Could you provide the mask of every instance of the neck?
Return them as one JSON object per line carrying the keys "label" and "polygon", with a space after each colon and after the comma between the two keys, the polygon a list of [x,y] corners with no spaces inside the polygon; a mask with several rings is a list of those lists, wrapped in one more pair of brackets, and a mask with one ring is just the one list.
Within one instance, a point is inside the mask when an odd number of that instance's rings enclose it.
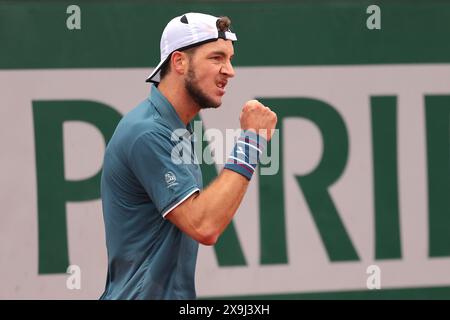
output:
{"label": "neck", "polygon": [[164,95],[174,108],[182,122],[186,125],[195,117],[200,110],[200,106],[194,102],[185,88],[182,83],[177,83],[165,81],[161,81],[161,82],[158,86],[159,91]]}

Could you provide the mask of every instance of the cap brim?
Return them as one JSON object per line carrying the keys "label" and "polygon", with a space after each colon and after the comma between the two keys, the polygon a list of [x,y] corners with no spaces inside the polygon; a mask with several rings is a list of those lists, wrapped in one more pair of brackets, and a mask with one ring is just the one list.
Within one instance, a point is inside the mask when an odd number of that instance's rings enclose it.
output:
{"label": "cap brim", "polygon": [[160,82],[160,72],[162,65],[167,61],[167,57],[165,60],[160,61],[160,62],[150,75],[147,78],[145,82],[149,82],[158,83]]}

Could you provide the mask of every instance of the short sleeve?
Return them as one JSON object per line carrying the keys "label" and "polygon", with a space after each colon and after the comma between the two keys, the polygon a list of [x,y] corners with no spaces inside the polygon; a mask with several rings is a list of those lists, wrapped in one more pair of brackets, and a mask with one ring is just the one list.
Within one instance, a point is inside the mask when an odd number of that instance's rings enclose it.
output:
{"label": "short sleeve", "polygon": [[137,138],[130,148],[129,155],[129,160],[131,168],[137,178],[140,182],[160,213],[163,217],[194,193],[200,190],[199,186],[194,176],[189,170],[188,165],[172,159],[176,145],[174,141],[171,141],[170,137],[161,132],[146,132]]}

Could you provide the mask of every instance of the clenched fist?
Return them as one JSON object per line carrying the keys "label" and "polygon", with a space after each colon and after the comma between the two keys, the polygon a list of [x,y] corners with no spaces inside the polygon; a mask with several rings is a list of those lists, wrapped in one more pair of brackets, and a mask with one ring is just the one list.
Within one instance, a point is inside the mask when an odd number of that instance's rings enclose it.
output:
{"label": "clenched fist", "polygon": [[277,121],[277,116],[270,108],[265,106],[257,100],[251,100],[246,103],[242,109],[240,116],[240,122],[242,130],[250,130],[254,131],[260,135],[268,141],[270,141],[274,131]]}

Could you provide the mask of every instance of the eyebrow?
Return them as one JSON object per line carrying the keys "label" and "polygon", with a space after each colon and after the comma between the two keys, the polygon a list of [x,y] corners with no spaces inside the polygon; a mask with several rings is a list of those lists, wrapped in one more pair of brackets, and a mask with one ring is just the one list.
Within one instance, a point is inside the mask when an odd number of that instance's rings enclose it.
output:
{"label": "eyebrow", "polygon": [[[225,57],[228,55],[225,52],[221,51],[214,51],[209,54],[210,55],[219,55],[223,57]],[[231,58],[235,57],[234,56],[234,54],[229,57]]]}

